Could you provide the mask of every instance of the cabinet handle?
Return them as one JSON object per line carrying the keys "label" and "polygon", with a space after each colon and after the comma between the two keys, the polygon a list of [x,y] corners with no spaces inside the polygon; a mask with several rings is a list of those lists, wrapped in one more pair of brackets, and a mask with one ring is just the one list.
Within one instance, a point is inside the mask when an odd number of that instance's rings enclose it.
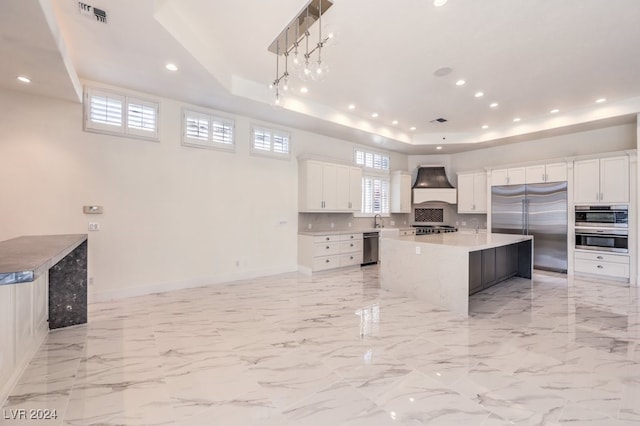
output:
{"label": "cabinet handle", "polygon": [[330,237],[326,237],[326,241],[329,241],[330,239]]}
{"label": "cabinet handle", "polygon": [[353,256],[350,256],[350,260],[353,260],[354,259]]}
{"label": "cabinet handle", "polygon": [[329,248],[330,250],[330,246],[326,246],[327,251]]}
{"label": "cabinet handle", "polygon": [[604,267],[601,265],[597,265],[597,268],[601,269]]}
{"label": "cabinet handle", "polygon": [[331,261],[328,259],[326,259],[325,262],[328,263]]}
{"label": "cabinet handle", "polygon": [[352,235],[349,237],[352,239],[355,237]]}
{"label": "cabinet handle", "polygon": [[603,256],[598,256],[595,258],[602,260],[603,258]]}
{"label": "cabinet handle", "polygon": [[354,244],[352,243],[349,245],[352,247],[354,247]]}
{"label": "cabinet handle", "polygon": [[603,198],[603,194],[601,191],[600,195],[600,199],[602,202]]}

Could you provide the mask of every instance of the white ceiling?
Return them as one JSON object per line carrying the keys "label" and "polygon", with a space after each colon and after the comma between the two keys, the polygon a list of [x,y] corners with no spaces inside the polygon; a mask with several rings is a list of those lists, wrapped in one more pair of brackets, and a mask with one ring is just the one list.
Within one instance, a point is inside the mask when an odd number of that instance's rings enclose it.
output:
{"label": "white ceiling", "polygon": [[[67,99],[79,100],[79,78],[108,83],[204,106],[242,114],[327,135],[407,153],[450,153],[535,137],[634,121],[640,109],[640,55],[636,54],[640,35],[640,1],[624,0],[450,0],[444,7],[434,7],[431,0],[337,0],[323,17],[323,28],[338,32],[337,42],[324,48],[322,57],[331,70],[323,81],[305,84],[292,77],[292,88],[308,87],[310,93],[285,96],[280,107],[273,106],[274,94],[266,87],[275,77],[276,56],[266,49],[281,31],[306,5],[306,0],[251,1],[227,0],[86,0],[88,4],[107,11],[108,22],[104,24],[80,14],[77,0],[3,1],[0,5],[0,51],[6,59],[0,66],[0,86]],[[29,86],[15,82],[16,75],[28,74],[33,82]],[[441,67],[452,67],[451,74],[438,78],[433,72]],[[168,61],[178,64],[179,72],[171,73],[163,68]],[[431,119],[446,117],[447,123],[433,124]],[[317,24],[312,27],[311,41],[316,42]],[[459,78],[467,80],[464,86],[454,85]],[[484,91],[484,98],[473,97],[476,91]],[[347,107],[352,102],[357,108],[351,112]],[[548,113],[553,107],[561,110],[556,114]],[[499,107],[489,108],[491,102],[499,102]],[[602,96],[608,102],[594,104]]]}

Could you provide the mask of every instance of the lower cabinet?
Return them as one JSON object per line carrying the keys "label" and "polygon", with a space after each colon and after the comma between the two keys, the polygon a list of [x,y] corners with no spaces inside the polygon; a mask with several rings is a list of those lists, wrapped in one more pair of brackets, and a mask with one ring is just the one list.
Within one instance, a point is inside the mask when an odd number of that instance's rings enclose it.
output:
{"label": "lower cabinet", "polygon": [[362,263],[363,248],[363,233],[356,233],[354,234],[326,235],[298,235],[298,263],[300,267],[307,269],[311,272],[331,269],[348,266],[359,265]]}
{"label": "lower cabinet", "polygon": [[4,400],[11,388],[17,381],[24,368],[31,358],[48,332],[47,318],[48,314],[47,306],[48,296],[48,274],[42,274],[33,282],[4,285],[0,286],[0,401]]}
{"label": "lower cabinet", "polygon": [[518,275],[518,244],[512,244],[483,250],[473,251],[469,253],[469,294],[473,294],[514,276]]}
{"label": "lower cabinet", "polygon": [[585,274],[627,280],[630,278],[630,260],[628,255],[622,254],[615,254],[596,252],[589,252],[575,251],[574,256],[574,272],[578,274]]}

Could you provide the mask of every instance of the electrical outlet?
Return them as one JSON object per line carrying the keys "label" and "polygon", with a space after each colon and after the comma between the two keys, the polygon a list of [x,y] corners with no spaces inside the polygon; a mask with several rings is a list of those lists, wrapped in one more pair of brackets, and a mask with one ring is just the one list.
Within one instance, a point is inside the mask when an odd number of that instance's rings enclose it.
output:
{"label": "electrical outlet", "polygon": [[351,228],[352,227],[352,223],[350,222],[348,222],[348,227]]}
{"label": "electrical outlet", "polygon": [[312,229],[312,224],[310,223],[309,222],[308,227],[309,230]]}
{"label": "electrical outlet", "polygon": [[420,255],[421,253],[421,248],[420,246],[416,246],[415,249],[416,255]]}
{"label": "electrical outlet", "polygon": [[390,221],[390,226],[394,226],[395,225],[395,221]]}
{"label": "electrical outlet", "polygon": [[90,222],[88,225],[88,230],[91,231],[99,231],[100,227],[99,228],[99,223],[94,222]]}
{"label": "electrical outlet", "polygon": [[334,226],[334,224],[335,223],[331,222],[330,226],[333,230]]}
{"label": "electrical outlet", "polygon": [[462,221],[461,223],[463,227],[467,225],[466,222],[467,221]]}

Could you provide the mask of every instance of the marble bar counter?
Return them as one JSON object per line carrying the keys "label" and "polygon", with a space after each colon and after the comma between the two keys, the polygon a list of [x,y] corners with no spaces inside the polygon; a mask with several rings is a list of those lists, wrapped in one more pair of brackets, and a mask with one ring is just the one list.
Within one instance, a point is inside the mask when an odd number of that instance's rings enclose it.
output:
{"label": "marble bar counter", "polygon": [[533,266],[533,240],[532,236],[489,233],[444,233],[418,236],[404,236],[396,238],[384,238],[380,240],[380,279],[382,288],[408,295],[437,305],[464,316],[468,316],[469,295],[509,278],[518,276],[531,279]]}
{"label": "marble bar counter", "polygon": [[3,401],[35,354],[50,329],[87,323],[87,234],[67,235],[24,236],[0,242],[0,402]]}

